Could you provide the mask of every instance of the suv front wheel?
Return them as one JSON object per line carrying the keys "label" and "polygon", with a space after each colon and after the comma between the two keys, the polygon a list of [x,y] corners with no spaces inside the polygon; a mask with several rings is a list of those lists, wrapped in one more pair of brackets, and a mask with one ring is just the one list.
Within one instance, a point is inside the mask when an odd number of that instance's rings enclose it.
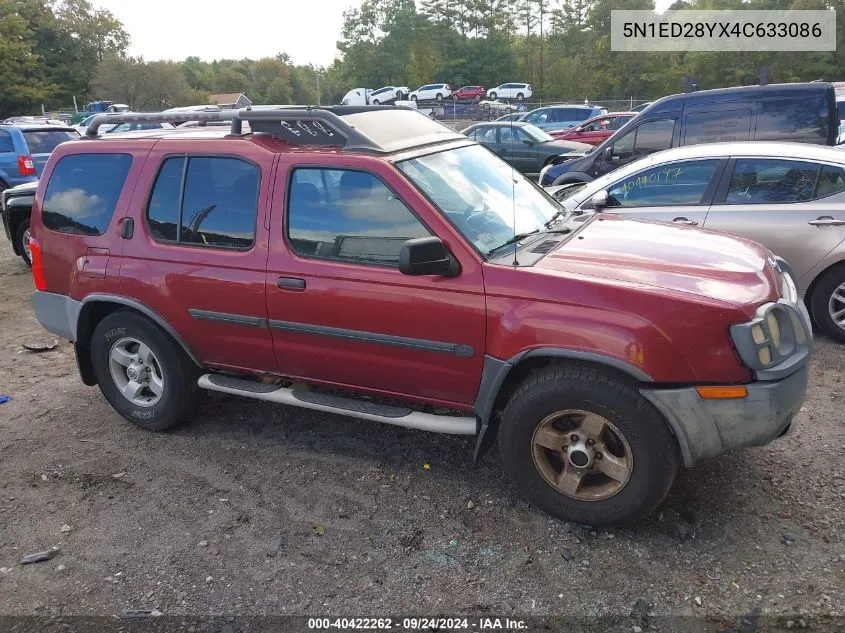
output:
{"label": "suv front wheel", "polygon": [[505,468],[521,492],[542,510],[560,519],[588,525],[605,526],[631,523],[648,514],[660,504],[670,489],[679,466],[679,450],[670,429],[656,410],[630,385],[594,367],[581,365],[556,365],[536,371],[517,389],[506,407],[499,431],[499,443]]}
{"label": "suv front wheel", "polygon": [[91,344],[92,363],[98,384],[105,398],[125,418],[143,429],[159,431],[170,428],[193,416],[201,403],[205,393],[197,385],[198,369],[177,344],[156,325],[143,316],[129,310],[119,310],[104,317],[95,328]]}

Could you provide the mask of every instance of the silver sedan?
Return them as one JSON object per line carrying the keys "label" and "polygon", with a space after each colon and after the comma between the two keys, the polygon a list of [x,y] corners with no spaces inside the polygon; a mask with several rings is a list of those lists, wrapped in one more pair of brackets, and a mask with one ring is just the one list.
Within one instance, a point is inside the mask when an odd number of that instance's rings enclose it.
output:
{"label": "silver sedan", "polygon": [[835,340],[845,342],[845,152],[828,147],[793,143],[746,142],[697,145],[663,151],[626,165],[590,183],[548,187],[549,191],[568,209],[610,212],[710,229],[748,238],[764,245],[790,265],[798,287],[819,329]]}

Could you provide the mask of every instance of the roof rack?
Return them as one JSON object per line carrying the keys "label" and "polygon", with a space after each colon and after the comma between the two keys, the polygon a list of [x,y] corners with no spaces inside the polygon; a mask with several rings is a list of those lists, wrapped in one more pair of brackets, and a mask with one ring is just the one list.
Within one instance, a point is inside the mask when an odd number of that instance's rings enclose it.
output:
{"label": "roof rack", "polygon": [[[101,124],[148,122],[231,121],[231,135],[242,135],[242,122],[249,122],[251,132],[267,133],[295,145],[341,147],[347,151],[387,153],[397,150],[396,143],[379,143],[343,118],[347,116],[368,112],[387,111],[413,113],[426,121],[432,121],[428,117],[414,109],[400,106],[331,106],[323,107],[281,106],[271,109],[246,109],[234,110],[154,113],[134,113],[104,114],[96,116],[86,130],[86,136],[90,138],[96,137]],[[419,134],[428,142],[432,142],[429,134]],[[438,137],[436,141],[453,140]]]}

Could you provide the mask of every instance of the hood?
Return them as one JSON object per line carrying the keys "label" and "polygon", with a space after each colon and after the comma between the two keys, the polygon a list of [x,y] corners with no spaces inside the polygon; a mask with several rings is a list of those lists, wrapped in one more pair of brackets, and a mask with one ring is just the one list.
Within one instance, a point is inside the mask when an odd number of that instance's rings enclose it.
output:
{"label": "hood", "polygon": [[592,217],[561,246],[535,264],[536,268],[569,274],[596,277],[631,285],[645,286],[711,298],[738,307],[755,307],[777,297],[778,283],[766,249],[753,242],[723,234],[685,226],[627,218],[622,216],[598,214]]}
{"label": "hood", "polygon": [[583,155],[592,147],[591,145],[579,142],[564,140],[555,140],[542,143],[541,146],[544,150],[553,151],[561,153]]}

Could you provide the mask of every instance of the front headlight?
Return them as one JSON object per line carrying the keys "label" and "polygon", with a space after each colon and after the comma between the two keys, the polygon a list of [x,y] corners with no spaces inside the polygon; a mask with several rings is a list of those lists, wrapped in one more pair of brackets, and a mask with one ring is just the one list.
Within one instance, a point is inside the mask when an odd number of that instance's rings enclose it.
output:
{"label": "front headlight", "polygon": [[747,323],[735,325],[730,328],[732,338],[742,361],[749,367],[755,370],[767,370],[778,366],[809,347],[809,336],[802,318],[797,309],[785,301],[763,305],[759,308],[754,319]]}

